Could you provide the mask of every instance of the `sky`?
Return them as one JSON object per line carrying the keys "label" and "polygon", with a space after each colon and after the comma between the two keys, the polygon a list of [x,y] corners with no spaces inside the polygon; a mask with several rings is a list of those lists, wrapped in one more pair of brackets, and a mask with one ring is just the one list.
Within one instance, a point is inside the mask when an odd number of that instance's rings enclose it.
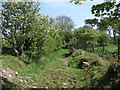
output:
{"label": "sky", "polygon": [[98,18],[93,16],[95,15],[92,15],[91,10],[92,5],[98,4],[101,2],[85,2],[81,5],[76,5],[72,3],[69,3],[68,0],[42,0],[41,3],[40,7],[41,7],[40,13],[44,15],[47,15],[54,18],[58,16],[64,15],[70,17],[72,18],[70,19],[72,19],[74,23],[76,28],[80,27],[84,25],[85,25],[84,22],[85,18],[86,19]]}

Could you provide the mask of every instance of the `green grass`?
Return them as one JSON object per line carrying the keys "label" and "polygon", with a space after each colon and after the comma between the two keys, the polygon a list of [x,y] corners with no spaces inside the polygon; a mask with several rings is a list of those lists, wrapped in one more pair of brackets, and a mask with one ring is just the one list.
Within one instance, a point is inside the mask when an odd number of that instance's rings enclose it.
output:
{"label": "green grass", "polygon": [[45,57],[43,57],[36,63],[37,62],[33,62],[30,64],[25,64],[22,60],[18,60],[20,59],[14,56],[8,55],[4,55],[0,56],[3,60],[2,65],[6,67],[10,67],[12,70],[16,71],[22,75],[26,75],[27,76],[29,74],[37,74],[38,73],[39,74],[41,70],[47,69],[46,65],[47,66],[50,66],[48,65],[54,61],[61,59],[65,53],[70,52],[67,50],[62,49],[62,50],[57,51]]}
{"label": "green grass", "polygon": [[87,62],[91,65],[89,66],[101,66],[108,67],[109,66],[109,62],[98,56],[97,54],[88,52],[83,50],[78,49],[76,50],[75,50],[73,54],[70,56],[68,61],[70,62],[68,62],[70,67],[77,68],[81,68],[82,66],[82,62]]}
{"label": "green grass", "polygon": [[[113,44],[109,44],[106,46],[105,47],[104,59],[111,60],[111,61],[117,57],[116,55],[117,51],[117,47],[118,49],[117,45]],[[103,53],[102,49],[103,51],[103,47],[101,46],[97,46],[99,47],[95,47],[95,49],[94,53],[98,54],[99,56],[103,57],[102,51]]]}
{"label": "green grass", "polygon": [[[23,87],[25,86],[32,87],[37,85],[29,80],[31,79],[28,79],[28,77],[32,77],[30,78],[35,81],[37,84],[38,85],[38,83],[42,83],[38,81],[37,81],[40,76],[44,71],[48,72],[47,70],[54,65],[54,66],[56,65],[57,67],[57,62],[58,64],[59,60],[62,60],[64,54],[69,52],[69,50],[65,50],[63,49],[61,50],[60,50],[50,54],[50,55],[42,57],[37,63],[34,62],[30,64],[26,64],[21,60],[18,58],[14,56],[8,55],[4,55],[0,56],[0,57],[3,61],[2,62],[2,66],[11,68],[13,70],[17,72],[18,72],[18,77],[23,77],[24,79],[25,80],[29,82],[27,85],[24,83],[19,82],[16,77],[14,80],[14,81],[18,83],[18,87]],[[47,73],[44,73],[49,76],[51,76]],[[42,77],[44,77],[43,75]],[[38,87],[40,86],[36,86]],[[54,73],[54,70],[53,71]]]}
{"label": "green grass", "polygon": [[[96,61],[100,61],[101,65],[93,65],[93,66],[89,68],[79,69],[69,67],[67,68],[66,64],[63,62],[67,60],[69,61],[70,58],[66,58],[65,59],[64,54],[69,53],[69,50],[63,50],[65,49],[60,50],[50,54],[50,55],[42,57],[37,63],[25,64],[24,62],[20,60],[16,57],[9,55],[4,55],[0,56],[3,60],[3,66],[8,67],[9,67],[13,70],[18,72],[20,77],[25,78],[23,79],[29,82],[27,84],[19,82],[16,77],[14,80],[14,81],[18,83],[18,87],[23,88],[26,86],[30,88],[34,88],[32,87],[35,86],[38,88],[43,88],[47,87],[52,88],[74,88],[72,87],[81,88],[96,86],[98,82],[99,84],[99,79],[106,73],[107,69],[108,68],[103,65],[106,65],[106,61],[105,61],[97,55],[92,53],[88,53],[88,52],[82,50],[78,50],[69,57],[73,57],[71,56],[75,57],[70,59],[72,60],[74,59],[78,60],[81,58],[85,59],[90,63],[95,60]],[[30,77],[31,77],[31,79],[27,78]],[[33,80],[34,82],[30,81]]]}
{"label": "green grass", "polygon": [[13,70],[18,72],[19,73],[28,72],[30,68],[30,65],[26,65],[23,61],[19,60],[17,57],[9,55],[4,55],[0,56],[3,60],[2,63],[3,66],[8,67],[9,67]]}
{"label": "green grass", "polygon": [[[108,51],[112,51],[113,52],[117,50],[117,45],[113,44],[107,44],[109,45],[105,46],[105,50]],[[94,49],[101,50],[102,50],[103,47],[101,46],[97,47]]]}
{"label": "green grass", "polygon": [[48,66],[52,63],[60,59],[62,59],[64,54],[69,52],[69,50],[65,50],[63,49],[59,51],[57,51],[55,52],[45,57],[44,57],[40,60],[38,61],[40,62],[30,64],[32,65],[32,67],[31,72],[34,73],[38,73],[41,71],[39,70],[44,70],[50,68]]}
{"label": "green grass", "polygon": [[106,50],[110,50],[108,51],[112,50],[110,51],[116,51],[117,50],[117,46],[114,44],[108,44],[110,45],[106,46]]}

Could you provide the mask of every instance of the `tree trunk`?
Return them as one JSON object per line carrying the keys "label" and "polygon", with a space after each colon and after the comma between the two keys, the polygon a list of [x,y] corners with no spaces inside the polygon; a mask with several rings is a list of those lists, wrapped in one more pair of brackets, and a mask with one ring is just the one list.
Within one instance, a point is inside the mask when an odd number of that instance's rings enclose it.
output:
{"label": "tree trunk", "polygon": [[19,53],[17,49],[16,40],[13,34],[13,48],[16,56],[19,56]]}
{"label": "tree trunk", "polygon": [[113,39],[114,37],[114,41],[116,44],[116,33],[117,32],[113,31],[113,37],[114,35]]}
{"label": "tree trunk", "polygon": [[[13,48],[16,56],[19,56],[19,51],[17,50],[16,37],[16,27],[15,25],[15,29],[12,30],[12,34],[13,44]],[[12,29],[12,28],[11,27],[11,29]]]}
{"label": "tree trunk", "polygon": [[112,31],[108,30],[110,36],[111,38],[111,32]]}
{"label": "tree trunk", "polygon": [[105,53],[104,54],[105,50],[105,44],[103,42],[103,45],[102,56],[104,59],[104,55]]}
{"label": "tree trunk", "polygon": [[74,46],[73,45],[72,48],[72,54],[75,50]]}
{"label": "tree trunk", "polygon": [[83,44],[83,49],[86,50],[86,44]]}
{"label": "tree trunk", "polygon": [[92,50],[94,53],[94,44],[92,44]]}
{"label": "tree trunk", "polygon": [[20,48],[19,55],[23,55],[24,53],[23,54],[24,49],[25,39],[24,41]]}
{"label": "tree trunk", "polygon": [[118,60],[120,60],[120,35],[118,38]]}

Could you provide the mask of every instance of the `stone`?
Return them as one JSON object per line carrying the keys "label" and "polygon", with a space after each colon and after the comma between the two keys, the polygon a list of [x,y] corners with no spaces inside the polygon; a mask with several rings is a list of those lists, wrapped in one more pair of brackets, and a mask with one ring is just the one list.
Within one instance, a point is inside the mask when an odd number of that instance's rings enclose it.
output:
{"label": "stone", "polygon": [[6,72],[6,70],[1,71],[4,72]]}
{"label": "stone", "polygon": [[33,88],[38,88],[35,86],[33,86]]}
{"label": "stone", "polygon": [[47,89],[48,89],[48,87],[44,87]]}
{"label": "stone", "polygon": [[63,83],[63,85],[67,85],[67,83]]}
{"label": "stone", "polygon": [[20,78],[20,82],[23,82],[22,78],[21,80]]}
{"label": "stone", "polygon": [[18,75],[18,72],[15,72],[15,75]]}
{"label": "stone", "polygon": [[11,73],[10,75],[9,73],[9,77],[12,77]]}
{"label": "stone", "polygon": [[86,66],[89,66],[89,63],[88,62],[84,62],[82,63]]}

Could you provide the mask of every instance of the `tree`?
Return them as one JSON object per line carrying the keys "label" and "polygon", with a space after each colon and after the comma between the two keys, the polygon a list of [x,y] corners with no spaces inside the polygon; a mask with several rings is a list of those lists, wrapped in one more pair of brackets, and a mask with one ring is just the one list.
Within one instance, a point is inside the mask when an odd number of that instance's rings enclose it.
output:
{"label": "tree", "polygon": [[[114,43],[115,42],[116,44],[116,36],[118,33],[119,29],[116,27],[119,26],[120,21],[117,19],[107,18],[107,19],[109,23],[108,23],[111,28],[113,32]],[[111,19],[112,19],[112,20],[111,21]]]}
{"label": "tree", "polygon": [[56,27],[60,28],[63,33],[64,37],[64,39],[66,42],[66,48],[69,48],[69,43],[72,38],[73,38],[73,34],[72,30],[74,26],[74,24],[71,18],[67,16],[59,16],[55,18],[55,21]]}
{"label": "tree", "polygon": [[106,46],[110,39],[110,36],[106,33],[102,31],[103,32],[99,32],[100,34],[98,41],[99,44],[103,46],[102,53],[103,58],[104,57],[105,51],[105,44]]}
{"label": "tree", "polygon": [[[91,25],[93,27],[95,25],[97,25],[97,30],[99,30],[100,38],[99,36],[99,41],[98,41],[101,46],[103,46],[102,55],[104,57],[105,48],[105,44],[109,41],[109,35],[108,35],[105,33],[108,29],[108,24],[109,26],[108,22],[109,23],[108,19],[107,21],[106,18],[100,19],[100,22],[97,21],[99,20],[94,19],[96,20],[92,19],[89,19],[85,20],[86,23]],[[95,23],[95,24],[94,25],[94,23]]]}
{"label": "tree", "polygon": [[[115,20],[118,19],[116,20],[120,21],[120,14],[119,16],[120,10],[120,2],[116,3],[117,2],[104,2],[104,3],[96,5],[93,5],[91,12],[92,10],[92,14],[93,14],[98,17],[103,16],[101,17],[106,16],[113,21],[115,18]],[[120,34],[119,34],[120,30],[120,29],[116,30],[118,31],[119,36],[118,37],[118,59],[120,59]],[[119,25],[119,21],[118,23]]]}
{"label": "tree", "polygon": [[93,27],[98,24],[98,19],[94,18],[95,19],[87,19],[83,22],[85,22],[85,24],[89,24],[90,25]]}
{"label": "tree", "polygon": [[67,16],[59,16],[55,18],[55,22],[58,26],[59,28],[65,32],[68,32],[72,30],[74,25],[74,24],[71,18]]}
{"label": "tree", "polygon": [[[80,28],[78,28],[78,29],[74,31],[76,39],[77,39],[77,43],[76,44],[78,48],[80,48],[78,47],[85,49],[83,50],[87,50],[88,47],[92,47],[93,52],[94,50],[94,45],[96,45],[99,37],[99,33],[94,29],[90,26],[84,26]],[[79,45],[80,45],[80,46],[79,47]]]}
{"label": "tree", "polygon": [[35,22],[32,22],[32,25],[31,30],[28,35],[28,36],[30,39],[31,45],[29,45],[29,49],[31,50],[26,51],[26,54],[31,58],[29,59],[39,60],[37,59],[44,55],[47,55],[54,51],[58,50],[65,46],[65,42],[63,36],[63,34],[59,28],[58,29],[54,23],[54,19],[51,18],[46,16],[41,16],[43,17],[37,17],[35,18]]}
{"label": "tree", "polygon": [[26,42],[27,38],[27,35],[31,29],[31,27],[30,27],[32,22],[33,22],[35,17],[39,15],[38,13],[40,9],[38,6],[39,6],[39,4],[31,2],[5,2],[3,3],[2,4],[2,18],[3,16],[2,21],[2,34],[4,37],[4,39],[6,39],[11,43],[15,53],[17,56],[21,55],[23,52],[24,46]]}
{"label": "tree", "polygon": [[[88,1],[86,0],[70,0],[70,2],[78,5],[81,5],[83,1]],[[115,2],[117,0],[105,0],[103,1],[110,2]],[[89,0],[92,1],[96,1],[94,0]]]}

